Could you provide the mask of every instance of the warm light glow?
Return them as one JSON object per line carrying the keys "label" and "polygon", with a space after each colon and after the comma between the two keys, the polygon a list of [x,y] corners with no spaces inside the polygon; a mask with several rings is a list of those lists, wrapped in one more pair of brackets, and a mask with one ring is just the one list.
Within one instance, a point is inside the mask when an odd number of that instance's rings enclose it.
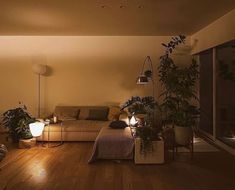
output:
{"label": "warm light glow", "polygon": [[136,116],[132,116],[130,120],[130,125],[134,126],[137,122],[137,121],[135,117]]}
{"label": "warm light glow", "polygon": [[41,122],[37,122],[29,124],[30,131],[33,137],[37,137],[41,136],[44,129],[45,124]]}

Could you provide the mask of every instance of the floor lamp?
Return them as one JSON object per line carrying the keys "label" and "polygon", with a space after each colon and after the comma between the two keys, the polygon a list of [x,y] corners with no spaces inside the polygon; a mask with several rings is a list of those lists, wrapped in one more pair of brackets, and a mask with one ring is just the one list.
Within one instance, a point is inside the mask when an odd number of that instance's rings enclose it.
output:
{"label": "floor lamp", "polygon": [[[147,56],[143,64],[141,72],[137,79],[136,84],[139,85],[145,85],[150,83],[151,81],[152,85],[152,91],[154,99],[155,97],[155,88],[153,74],[153,66],[152,61],[150,57],[151,56]],[[145,70],[146,64],[149,64],[150,66],[150,70]]]}
{"label": "floor lamp", "polygon": [[[150,83],[151,81],[152,85],[152,92],[154,100],[155,98],[155,87],[153,71],[153,66],[152,61],[150,57],[151,56],[147,56],[144,61],[141,72],[137,79],[136,84],[139,85],[146,85]],[[153,114],[153,125],[155,125],[155,111]],[[149,64],[150,68],[150,69],[145,70],[146,64]]]}
{"label": "floor lamp", "polygon": [[40,96],[41,98],[41,76],[45,74],[47,69],[47,66],[46,65],[38,64],[33,64],[33,69],[34,73],[38,75],[38,110],[37,117],[40,118],[40,117],[41,102],[39,101],[41,101]]}

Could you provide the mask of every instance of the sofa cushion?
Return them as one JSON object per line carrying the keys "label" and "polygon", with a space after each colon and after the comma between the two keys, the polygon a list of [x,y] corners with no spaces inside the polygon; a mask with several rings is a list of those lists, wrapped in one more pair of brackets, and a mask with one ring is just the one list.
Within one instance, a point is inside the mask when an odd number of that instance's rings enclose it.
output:
{"label": "sofa cushion", "polygon": [[93,109],[98,110],[108,110],[110,109],[106,106],[81,106],[79,107],[80,111],[79,116],[79,120],[85,120],[89,118],[90,114],[90,110],[95,110]]}
{"label": "sofa cushion", "polygon": [[109,126],[110,128],[117,129],[123,129],[127,127],[128,127],[128,126],[125,121],[112,121]]}
{"label": "sofa cushion", "polygon": [[110,106],[109,109],[108,120],[112,121],[119,120],[119,117],[121,113],[120,108],[119,106]]}
{"label": "sofa cushion", "polygon": [[83,107],[80,109],[79,120],[86,120],[89,116],[89,108],[87,107]]}
{"label": "sofa cushion", "polygon": [[[65,132],[98,132],[100,131],[102,127],[108,127],[110,123],[110,121],[104,121],[86,120],[71,120],[69,121],[64,121],[62,124],[62,130]],[[60,124],[51,124],[50,127],[50,131],[53,132],[60,132],[61,128]],[[45,127],[44,131],[48,131],[48,127]]]}
{"label": "sofa cushion", "polygon": [[79,111],[78,107],[72,106],[58,106],[55,108],[55,112],[54,115],[58,117],[58,119],[63,121],[70,120],[76,120],[78,117],[80,110]]}
{"label": "sofa cushion", "polygon": [[105,109],[90,109],[89,112],[89,118],[88,116],[87,120],[94,120],[101,121],[105,121],[107,120],[108,112],[108,108],[103,108]]}

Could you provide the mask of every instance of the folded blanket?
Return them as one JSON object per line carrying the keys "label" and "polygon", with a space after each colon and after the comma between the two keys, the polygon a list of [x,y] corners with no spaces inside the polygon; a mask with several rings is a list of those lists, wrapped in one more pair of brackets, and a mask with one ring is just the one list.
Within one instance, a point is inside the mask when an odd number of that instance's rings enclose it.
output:
{"label": "folded blanket", "polygon": [[93,151],[90,159],[89,162],[90,163],[96,160],[97,159],[133,159],[134,141],[133,137],[132,136],[131,131],[129,127],[127,127],[124,129],[114,129],[107,127],[103,127],[100,132],[96,139],[93,149]]}

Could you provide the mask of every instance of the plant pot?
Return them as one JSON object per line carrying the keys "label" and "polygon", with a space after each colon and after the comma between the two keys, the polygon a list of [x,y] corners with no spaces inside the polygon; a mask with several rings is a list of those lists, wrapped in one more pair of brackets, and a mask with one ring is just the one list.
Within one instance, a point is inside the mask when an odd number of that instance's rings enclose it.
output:
{"label": "plant pot", "polygon": [[36,138],[32,138],[30,139],[20,139],[19,142],[19,148],[21,149],[25,149],[34,147],[36,144]]}
{"label": "plant pot", "polygon": [[141,154],[141,140],[140,138],[136,138],[135,141],[135,164],[163,164],[164,162],[164,142],[165,141],[161,140],[152,141],[153,145],[153,151],[149,152],[148,152],[145,154]]}
{"label": "plant pot", "polygon": [[175,142],[179,145],[188,145],[193,137],[193,131],[191,127],[190,127],[174,126],[175,138]]}

